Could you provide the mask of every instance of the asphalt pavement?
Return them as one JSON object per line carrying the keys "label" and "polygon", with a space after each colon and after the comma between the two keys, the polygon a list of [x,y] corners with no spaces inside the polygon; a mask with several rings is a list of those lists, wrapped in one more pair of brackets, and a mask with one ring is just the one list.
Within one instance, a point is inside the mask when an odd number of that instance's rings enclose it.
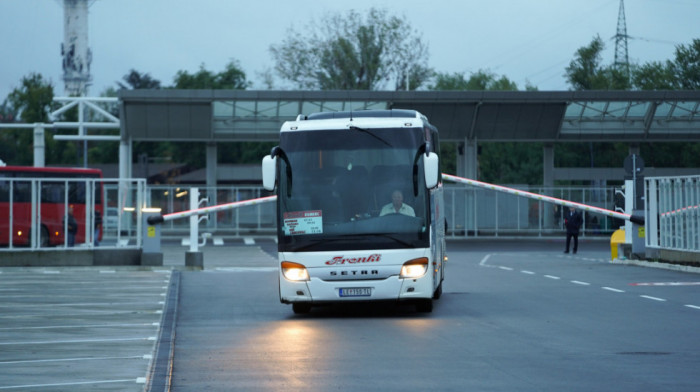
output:
{"label": "asphalt pavement", "polygon": [[[173,242],[163,244],[164,262],[163,267],[120,267],[0,268],[0,390],[85,391],[124,391],[167,390],[169,369],[172,363],[175,320],[177,315],[180,273],[189,269],[185,267],[185,254],[189,248]],[[276,243],[270,237],[229,242],[221,246],[208,245],[200,248],[204,261],[204,272],[257,270],[261,271],[276,271]],[[605,263],[605,243],[584,240],[581,245],[583,250],[587,244],[595,244],[597,263]],[[531,248],[556,248],[562,241],[531,241]],[[508,250],[505,243],[500,250]]]}

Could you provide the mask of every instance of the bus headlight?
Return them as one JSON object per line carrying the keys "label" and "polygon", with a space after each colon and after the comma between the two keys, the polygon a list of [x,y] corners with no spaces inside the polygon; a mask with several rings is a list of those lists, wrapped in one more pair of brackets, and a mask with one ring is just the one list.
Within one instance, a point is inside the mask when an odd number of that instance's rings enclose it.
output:
{"label": "bus headlight", "polygon": [[307,270],[304,265],[298,263],[283,261],[281,264],[282,273],[284,277],[288,280],[293,281],[309,281],[309,275]]}
{"label": "bus headlight", "polygon": [[428,258],[419,258],[408,261],[403,264],[400,275],[400,278],[409,279],[413,279],[418,278],[424,275],[428,268]]}

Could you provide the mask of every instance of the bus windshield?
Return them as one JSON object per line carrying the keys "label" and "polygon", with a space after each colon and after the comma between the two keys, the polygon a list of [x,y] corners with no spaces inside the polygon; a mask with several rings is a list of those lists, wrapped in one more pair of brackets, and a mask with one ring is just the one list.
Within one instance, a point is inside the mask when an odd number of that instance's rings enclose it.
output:
{"label": "bus windshield", "polygon": [[281,159],[279,178],[278,212],[279,251],[325,251],[329,250],[418,248],[429,246],[429,198],[426,194],[420,149],[424,142],[423,128],[364,129],[352,127],[348,129],[287,132],[281,135],[280,146],[286,153],[286,161]]}

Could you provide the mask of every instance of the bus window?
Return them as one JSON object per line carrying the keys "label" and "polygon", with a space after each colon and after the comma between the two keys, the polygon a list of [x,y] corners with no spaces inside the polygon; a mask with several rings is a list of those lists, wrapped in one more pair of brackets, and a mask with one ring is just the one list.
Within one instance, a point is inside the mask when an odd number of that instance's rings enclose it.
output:
{"label": "bus window", "polygon": [[77,203],[78,204],[85,204],[85,182],[77,182],[71,181],[67,184],[69,184],[69,203],[73,204]]}
{"label": "bus window", "polygon": [[46,203],[63,203],[64,201],[65,188],[63,183],[49,182],[42,182],[41,202]]}
{"label": "bus window", "polygon": [[4,180],[0,180],[0,202],[9,202],[9,181]]}
{"label": "bus window", "polygon": [[13,202],[19,203],[22,202],[31,202],[31,183],[28,181],[13,181]]}

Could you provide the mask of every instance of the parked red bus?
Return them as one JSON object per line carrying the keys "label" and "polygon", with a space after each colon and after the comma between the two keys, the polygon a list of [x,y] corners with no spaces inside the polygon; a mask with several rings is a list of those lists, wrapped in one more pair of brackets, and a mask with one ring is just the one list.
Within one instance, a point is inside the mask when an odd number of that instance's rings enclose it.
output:
{"label": "parked red bus", "polygon": [[[97,169],[40,167],[0,166],[0,246],[7,246],[12,236],[12,246],[24,246],[31,245],[32,183],[31,179],[37,179],[41,185],[41,203],[36,207],[41,221],[38,245],[42,247],[63,245],[68,242],[64,235],[65,226],[63,220],[64,216],[71,206],[78,228],[74,240],[75,244],[84,243],[86,238],[85,226],[86,218],[86,185],[92,189],[91,183],[83,180],[102,178],[102,171]],[[101,180],[94,184],[95,189],[94,196],[95,220],[99,223],[103,214],[103,190]],[[101,241],[102,233],[100,224],[96,238]],[[12,203],[12,211],[9,210]]]}

